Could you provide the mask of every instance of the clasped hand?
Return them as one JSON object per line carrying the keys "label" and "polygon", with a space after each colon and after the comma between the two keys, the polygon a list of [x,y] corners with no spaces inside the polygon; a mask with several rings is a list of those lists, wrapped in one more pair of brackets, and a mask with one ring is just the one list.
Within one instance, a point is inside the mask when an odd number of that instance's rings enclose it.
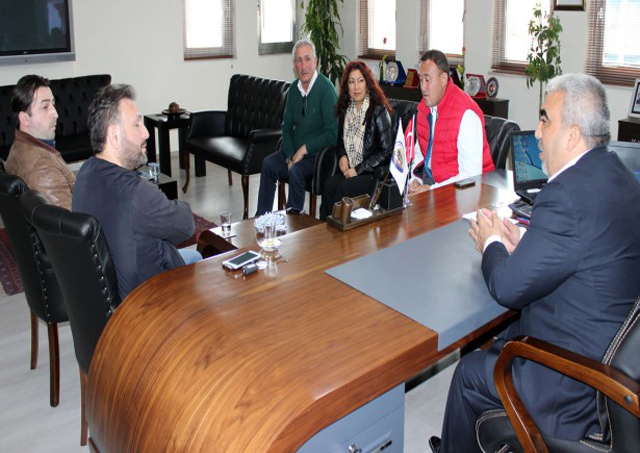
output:
{"label": "clasped hand", "polygon": [[495,211],[491,211],[485,208],[477,210],[477,221],[470,220],[471,228],[468,233],[474,241],[477,249],[480,253],[483,253],[484,245],[487,239],[492,236],[498,236],[505,246],[508,252],[512,253],[515,249],[520,239],[520,230],[508,218],[500,219]]}
{"label": "clasped hand", "polygon": [[351,177],[357,176],[357,172],[352,168],[350,167],[348,159],[346,156],[342,156],[339,161],[339,168],[343,175],[347,179]]}

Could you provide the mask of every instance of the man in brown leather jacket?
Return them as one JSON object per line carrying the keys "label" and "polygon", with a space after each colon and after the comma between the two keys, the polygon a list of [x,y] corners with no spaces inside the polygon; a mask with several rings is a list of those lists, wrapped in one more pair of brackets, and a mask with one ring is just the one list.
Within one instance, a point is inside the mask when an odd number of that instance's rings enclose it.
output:
{"label": "man in brown leather jacket", "polygon": [[50,203],[70,209],[75,177],[66,165],[60,154],[55,148],[55,132],[58,115],[55,106],[54,98],[47,79],[36,75],[27,75],[20,79],[14,89],[11,101],[11,108],[14,121],[18,127],[15,133],[15,139],[4,167],[7,172],[21,177],[30,188],[43,194]]}

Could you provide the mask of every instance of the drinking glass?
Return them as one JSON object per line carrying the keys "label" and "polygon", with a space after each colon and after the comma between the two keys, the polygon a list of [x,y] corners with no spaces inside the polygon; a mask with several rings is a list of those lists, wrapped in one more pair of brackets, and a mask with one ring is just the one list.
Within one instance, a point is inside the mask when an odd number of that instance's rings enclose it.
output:
{"label": "drinking glass", "polygon": [[262,249],[268,252],[272,252],[277,250],[280,243],[279,239],[277,238],[276,223],[273,221],[268,221],[264,226],[264,231],[261,239],[259,243]]}
{"label": "drinking glass", "polygon": [[148,164],[148,165],[150,177],[155,180],[158,179],[159,173],[159,164],[155,162],[152,162]]}
{"label": "drinking glass", "polygon": [[231,212],[229,211],[221,211],[220,214],[221,224],[221,228],[223,237],[227,237],[231,235]]}

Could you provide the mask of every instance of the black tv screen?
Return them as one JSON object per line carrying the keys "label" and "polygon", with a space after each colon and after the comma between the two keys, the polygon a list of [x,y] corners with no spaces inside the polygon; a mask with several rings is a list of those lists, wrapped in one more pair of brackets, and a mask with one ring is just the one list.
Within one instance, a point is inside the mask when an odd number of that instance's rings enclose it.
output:
{"label": "black tv screen", "polygon": [[0,64],[14,64],[35,62],[58,61],[71,60],[75,59],[73,41],[72,12],[71,0],[0,0]]}

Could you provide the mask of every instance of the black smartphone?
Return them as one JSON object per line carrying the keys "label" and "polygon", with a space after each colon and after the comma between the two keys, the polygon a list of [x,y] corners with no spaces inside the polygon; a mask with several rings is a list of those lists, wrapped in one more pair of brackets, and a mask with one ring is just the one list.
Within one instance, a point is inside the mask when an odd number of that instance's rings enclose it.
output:
{"label": "black smartphone", "polygon": [[474,179],[470,178],[465,179],[459,180],[454,182],[454,186],[457,188],[463,188],[475,186],[476,183]]}

